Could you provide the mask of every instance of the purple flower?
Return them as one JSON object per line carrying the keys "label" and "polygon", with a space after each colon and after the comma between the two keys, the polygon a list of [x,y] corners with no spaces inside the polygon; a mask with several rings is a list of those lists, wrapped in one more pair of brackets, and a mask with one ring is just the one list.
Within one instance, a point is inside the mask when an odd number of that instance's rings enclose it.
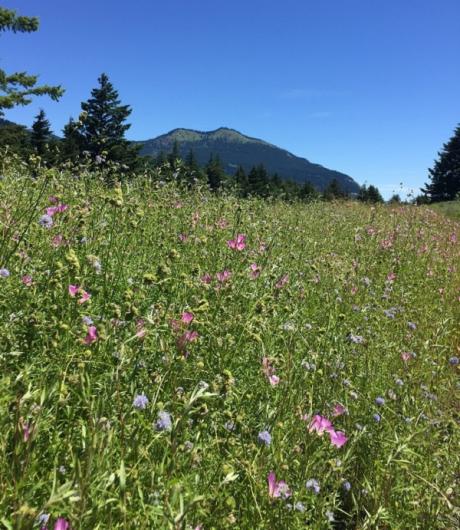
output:
{"label": "purple flower", "polygon": [[141,394],[136,395],[133,401],[133,407],[137,408],[138,409],[142,409],[142,410],[146,408],[149,402],[147,396],[143,393]]}
{"label": "purple flower", "polygon": [[376,412],[373,416],[373,418],[377,423],[381,421],[381,416],[377,413]]}
{"label": "purple flower", "polygon": [[170,431],[172,428],[172,422],[170,413],[166,411],[160,411],[158,414],[157,421],[155,422],[155,426],[156,430],[161,431]]}
{"label": "purple flower", "polygon": [[376,405],[380,406],[384,405],[385,401],[383,397],[377,397],[375,400]]}
{"label": "purple flower", "polygon": [[309,490],[313,491],[316,495],[317,494],[320,492],[320,487],[319,482],[315,479],[308,479],[306,483],[306,489]]}
{"label": "purple flower", "polygon": [[364,342],[364,338],[361,336],[350,333],[348,336],[348,340],[353,343],[356,344],[361,344]]}
{"label": "purple flower", "polygon": [[455,366],[457,366],[459,363],[460,362],[458,357],[456,356],[454,356],[449,359],[449,361],[450,365]]}
{"label": "purple flower", "polygon": [[347,492],[351,490],[351,483],[348,481],[344,481],[342,484],[342,488],[346,491],[347,491]]}
{"label": "purple flower", "polygon": [[54,530],[67,530],[71,527],[70,526],[67,520],[61,517],[59,517],[56,521],[54,526]]}
{"label": "purple flower", "polygon": [[1,268],[0,271],[0,277],[6,278],[10,276],[10,274],[9,270],[5,268]]}
{"label": "purple flower", "polygon": [[270,433],[266,430],[259,432],[258,437],[258,442],[263,445],[268,446],[271,444],[271,437]]}
{"label": "purple flower", "polygon": [[82,322],[88,326],[90,326],[94,324],[93,320],[88,316],[83,316],[82,318]]}
{"label": "purple flower", "polygon": [[45,214],[41,216],[39,220],[39,224],[43,227],[48,229],[52,227],[53,225],[53,220],[51,216],[47,214]]}
{"label": "purple flower", "polygon": [[417,328],[416,324],[412,322],[408,322],[408,324],[407,322],[408,326],[411,330],[415,330]]}

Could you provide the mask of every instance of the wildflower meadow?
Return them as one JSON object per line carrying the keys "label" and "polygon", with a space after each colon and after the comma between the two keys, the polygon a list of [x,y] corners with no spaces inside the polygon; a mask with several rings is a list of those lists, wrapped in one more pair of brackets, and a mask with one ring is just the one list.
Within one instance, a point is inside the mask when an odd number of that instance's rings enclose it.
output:
{"label": "wildflower meadow", "polygon": [[42,170],[30,174],[24,166],[5,165],[0,183],[0,524],[7,529],[302,529],[454,529],[459,527],[460,448],[460,224],[425,206],[371,206],[350,201],[300,203],[237,198],[141,176],[128,180],[113,178],[109,184],[98,172]]}

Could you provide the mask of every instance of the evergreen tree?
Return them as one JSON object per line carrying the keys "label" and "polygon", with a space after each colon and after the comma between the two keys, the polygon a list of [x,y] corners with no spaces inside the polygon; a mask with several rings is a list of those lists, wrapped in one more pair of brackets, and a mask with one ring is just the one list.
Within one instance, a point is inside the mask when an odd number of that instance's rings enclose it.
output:
{"label": "evergreen tree", "polygon": [[337,179],[334,178],[332,181],[331,180],[323,193],[323,198],[326,200],[332,200],[345,197],[346,195],[342,189]]}
{"label": "evergreen tree", "polygon": [[199,182],[204,180],[204,176],[201,168],[199,165],[193,150],[191,148],[185,160],[186,168],[186,178],[188,186],[191,187]]}
{"label": "evergreen tree", "polygon": [[60,147],[61,151],[61,157],[63,161],[68,160],[74,162],[78,159],[82,152],[83,138],[79,131],[79,124],[74,121],[73,118],[70,118],[68,123],[64,126],[63,133],[64,137],[61,141]]}
{"label": "evergreen tree", "polygon": [[[0,118],[3,114],[3,110],[12,108],[18,105],[26,105],[32,102],[31,96],[36,96],[47,95],[56,101],[61,97],[64,91],[60,86],[47,86],[49,85],[36,86],[38,76],[34,75],[30,75],[25,72],[17,72],[12,74],[8,74],[2,69],[0,69]],[[39,20],[35,17],[18,16],[15,11],[0,7],[0,33],[4,31],[8,31],[28,33],[37,31],[39,26]]]}
{"label": "evergreen tree", "polygon": [[175,139],[173,145],[172,151],[169,153],[168,158],[171,168],[175,168],[177,164],[177,161],[181,159],[180,151],[179,147],[179,143],[177,139]]}
{"label": "evergreen tree", "polygon": [[120,105],[117,92],[114,88],[107,75],[103,73],[98,79],[99,87],[92,90],[90,100],[81,103],[82,112],[79,132],[81,136],[83,150],[88,152],[94,159],[115,162],[128,166],[132,170],[138,161],[138,155],[139,147],[133,146],[125,138],[125,133],[131,125],[124,122],[131,113],[131,108],[127,105]]}
{"label": "evergreen tree", "polygon": [[367,202],[368,200],[368,190],[366,184],[362,184],[364,185],[360,186],[360,189],[357,195],[357,200],[361,202]]}
{"label": "evergreen tree", "polygon": [[246,197],[248,193],[248,179],[243,167],[240,165],[237,169],[236,173],[234,178],[237,190],[238,195],[241,197]]}
{"label": "evergreen tree", "polygon": [[425,184],[425,188],[421,190],[428,196],[431,202],[437,202],[450,200],[454,200],[460,192],[460,124],[455,130],[453,135],[447,143],[443,145],[443,149],[438,154],[439,158],[435,162],[433,166],[429,171],[429,177],[432,182]]}
{"label": "evergreen tree", "polygon": [[367,201],[371,203],[380,203],[384,202],[382,197],[377,187],[374,186],[370,184],[367,190]]}
{"label": "evergreen tree", "polygon": [[248,175],[248,192],[252,195],[263,197],[268,196],[269,192],[269,181],[268,174],[263,164],[259,164],[258,166],[254,166],[251,170]]}
{"label": "evergreen tree", "polygon": [[402,201],[400,195],[398,194],[393,194],[391,198],[388,201],[389,204],[401,204]]}
{"label": "evergreen tree", "polygon": [[301,188],[299,190],[299,198],[303,201],[307,202],[311,201],[316,198],[317,194],[317,193],[314,187],[309,181],[305,181]]}
{"label": "evergreen tree", "polygon": [[206,167],[206,171],[207,181],[209,188],[213,191],[217,191],[222,185],[225,176],[219,157],[214,157],[211,155],[210,159]]}
{"label": "evergreen tree", "polygon": [[44,110],[42,108],[36,117],[32,127],[31,140],[31,144],[36,153],[44,159],[50,159],[50,144],[52,140],[52,133],[50,128],[50,124],[46,117]]}

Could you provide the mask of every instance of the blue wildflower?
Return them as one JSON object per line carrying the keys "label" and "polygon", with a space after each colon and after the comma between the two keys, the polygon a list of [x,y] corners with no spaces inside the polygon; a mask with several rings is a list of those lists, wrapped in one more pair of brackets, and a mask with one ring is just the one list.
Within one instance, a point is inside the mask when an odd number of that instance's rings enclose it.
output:
{"label": "blue wildflower", "polygon": [[146,408],[149,402],[147,396],[143,393],[141,394],[136,395],[133,401],[133,407],[137,408],[138,409],[142,409],[142,410]]}
{"label": "blue wildflower", "polygon": [[313,491],[316,495],[317,494],[320,492],[320,487],[319,482],[315,479],[309,479],[306,483],[306,489],[309,490]]}
{"label": "blue wildflower", "polygon": [[266,430],[259,432],[258,437],[258,442],[265,445],[265,446],[269,446],[271,443],[271,434]]}
{"label": "blue wildflower", "polygon": [[47,214],[45,214],[41,216],[39,220],[39,224],[43,227],[48,229],[52,227],[53,225],[53,220],[51,216]]}
{"label": "blue wildflower", "polygon": [[347,492],[351,490],[351,483],[349,481],[345,480],[342,484],[342,488],[346,491],[347,491]]}
{"label": "blue wildflower", "polygon": [[373,416],[373,418],[377,423],[381,421],[381,416],[377,413],[376,412]]}
{"label": "blue wildflower", "polygon": [[454,356],[449,359],[449,361],[450,365],[455,366],[456,366],[460,363],[459,358],[460,357]]}
{"label": "blue wildflower", "polygon": [[10,276],[10,274],[9,270],[5,268],[1,268],[0,271],[0,277],[6,278]]}
{"label": "blue wildflower", "polygon": [[156,430],[161,431],[170,431],[172,428],[172,421],[170,413],[166,411],[160,411],[158,414],[157,420],[155,424],[155,426]]}
{"label": "blue wildflower", "polygon": [[384,405],[385,401],[386,400],[382,397],[377,397],[375,400],[376,405],[380,406]]}

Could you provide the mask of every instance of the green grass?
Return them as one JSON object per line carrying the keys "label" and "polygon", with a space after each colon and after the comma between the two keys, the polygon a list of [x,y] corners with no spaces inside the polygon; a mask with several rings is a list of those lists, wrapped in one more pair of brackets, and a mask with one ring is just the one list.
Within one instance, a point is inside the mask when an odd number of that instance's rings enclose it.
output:
{"label": "green grass", "polygon": [[460,201],[448,201],[434,204],[430,206],[432,208],[436,211],[445,215],[455,220],[460,221]]}
{"label": "green grass", "polygon": [[[0,514],[4,528],[38,528],[37,515],[50,514],[48,529],[62,516],[76,529],[136,528],[189,529],[458,528],[459,519],[459,368],[449,360],[458,355],[460,290],[458,225],[426,208],[369,206],[352,203],[292,205],[181,191],[171,183],[161,186],[141,178],[122,187],[107,188],[94,174],[62,175],[52,170],[32,181],[22,170],[10,170],[0,182],[0,266],[9,270],[9,277],[0,277]],[[327,433],[320,436],[308,429],[314,413],[326,416],[349,440],[340,448],[333,446]],[[266,478],[271,470],[290,486],[290,498],[270,497]],[[52,204],[68,204],[68,210],[54,214],[52,228],[41,227],[39,219]],[[158,416],[163,410],[171,414],[171,430],[157,429]],[[246,247],[238,252],[226,244],[238,234],[246,235]],[[85,345],[89,317],[98,333],[96,341]],[[145,410],[133,407],[134,396],[144,393],[149,400]],[[271,445],[260,444],[257,433],[269,430]],[[194,314],[192,323],[178,323],[184,311]],[[318,494],[305,486],[310,478],[319,481]],[[332,416],[337,403],[346,407],[346,414]],[[69,284],[82,287],[76,297],[69,295]],[[199,338],[187,343],[184,332],[197,332]],[[232,273],[225,282],[215,278],[223,270]],[[91,294],[90,300],[79,304],[83,290]],[[270,384],[269,375],[280,377],[277,385]]]}

